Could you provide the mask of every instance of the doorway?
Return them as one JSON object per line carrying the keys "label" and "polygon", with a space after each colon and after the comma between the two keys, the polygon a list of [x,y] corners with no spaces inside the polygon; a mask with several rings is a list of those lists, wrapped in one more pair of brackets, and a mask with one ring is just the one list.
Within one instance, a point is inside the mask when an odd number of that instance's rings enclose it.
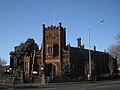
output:
{"label": "doorway", "polygon": [[53,79],[55,75],[55,67],[56,66],[52,65],[52,63],[48,64],[47,63],[46,70],[46,76],[52,77],[50,78]]}

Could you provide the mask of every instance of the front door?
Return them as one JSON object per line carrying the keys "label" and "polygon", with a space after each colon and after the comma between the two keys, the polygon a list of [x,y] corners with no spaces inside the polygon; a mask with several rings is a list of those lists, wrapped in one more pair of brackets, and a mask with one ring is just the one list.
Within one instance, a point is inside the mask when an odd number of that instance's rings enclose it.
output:
{"label": "front door", "polygon": [[52,65],[52,63],[48,64],[46,66],[46,76],[49,76],[53,79],[55,75],[55,67],[56,66]]}

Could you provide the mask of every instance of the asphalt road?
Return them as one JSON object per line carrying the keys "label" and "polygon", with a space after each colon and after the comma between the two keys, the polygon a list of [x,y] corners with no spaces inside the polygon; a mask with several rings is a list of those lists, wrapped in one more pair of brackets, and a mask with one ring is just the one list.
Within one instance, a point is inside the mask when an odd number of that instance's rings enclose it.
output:
{"label": "asphalt road", "polygon": [[120,81],[106,81],[104,82],[98,82],[94,83],[96,82],[84,83],[65,83],[57,84],[53,83],[55,84],[43,85],[39,86],[31,85],[29,87],[29,85],[25,87],[26,86],[22,87],[23,86],[18,87],[18,86],[14,88],[15,87],[9,87],[4,89],[11,90],[15,90],[13,89],[18,90],[22,90],[20,89],[29,90],[120,90]]}
{"label": "asphalt road", "polygon": [[43,90],[120,90],[120,81],[112,81],[108,82],[102,82],[98,83],[100,82],[96,83],[89,83],[85,84],[79,83],[74,83],[76,84],[69,83],[61,85],[54,86],[50,88],[42,89]]}

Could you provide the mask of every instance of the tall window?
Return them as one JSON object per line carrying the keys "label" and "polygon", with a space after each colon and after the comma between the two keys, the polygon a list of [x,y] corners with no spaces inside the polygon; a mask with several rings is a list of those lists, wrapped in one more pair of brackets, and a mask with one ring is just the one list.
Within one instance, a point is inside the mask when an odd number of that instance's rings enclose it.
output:
{"label": "tall window", "polygon": [[25,62],[25,71],[28,72],[29,72],[29,62]]}
{"label": "tall window", "polygon": [[48,49],[48,53],[49,55],[53,55],[53,46],[49,46]]}

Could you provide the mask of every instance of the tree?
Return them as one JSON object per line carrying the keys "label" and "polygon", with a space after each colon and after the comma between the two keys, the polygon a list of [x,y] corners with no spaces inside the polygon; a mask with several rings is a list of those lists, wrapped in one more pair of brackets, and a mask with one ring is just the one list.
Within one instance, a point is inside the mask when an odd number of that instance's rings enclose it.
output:
{"label": "tree", "polygon": [[38,50],[38,46],[33,39],[30,38],[29,37],[25,43],[21,43],[20,45],[14,47],[14,51],[12,51],[11,50],[10,55],[14,55],[20,58],[23,58],[26,53],[28,54],[26,55],[30,55],[31,53],[31,51],[32,53],[35,47],[37,51]]}
{"label": "tree", "polygon": [[69,79],[71,75],[70,65],[68,63],[64,63],[62,66],[62,70],[61,68],[62,72],[62,78],[67,79]]}
{"label": "tree", "polygon": [[120,33],[118,33],[116,37],[116,39],[120,45]]}
{"label": "tree", "polygon": [[38,46],[35,42],[34,39],[28,38],[27,41],[26,41],[23,43],[24,42],[20,43],[20,45],[14,47],[14,51],[11,51],[10,53],[10,57],[12,57],[18,61],[18,63],[21,67],[22,69],[22,63],[24,59],[24,57],[25,55],[30,56],[32,53],[33,55],[34,49],[37,51],[38,51]]}
{"label": "tree", "polygon": [[117,44],[113,45],[112,45],[108,48],[108,52],[115,58],[117,59],[119,65],[120,63],[120,33],[119,33],[116,38],[117,42]]}
{"label": "tree", "polygon": [[109,55],[109,60],[108,65],[110,72],[111,76],[113,74],[114,66],[113,62],[113,58]]}
{"label": "tree", "polygon": [[7,63],[5,60],[0,57],[0,77],[4,72],[6,63]]}

